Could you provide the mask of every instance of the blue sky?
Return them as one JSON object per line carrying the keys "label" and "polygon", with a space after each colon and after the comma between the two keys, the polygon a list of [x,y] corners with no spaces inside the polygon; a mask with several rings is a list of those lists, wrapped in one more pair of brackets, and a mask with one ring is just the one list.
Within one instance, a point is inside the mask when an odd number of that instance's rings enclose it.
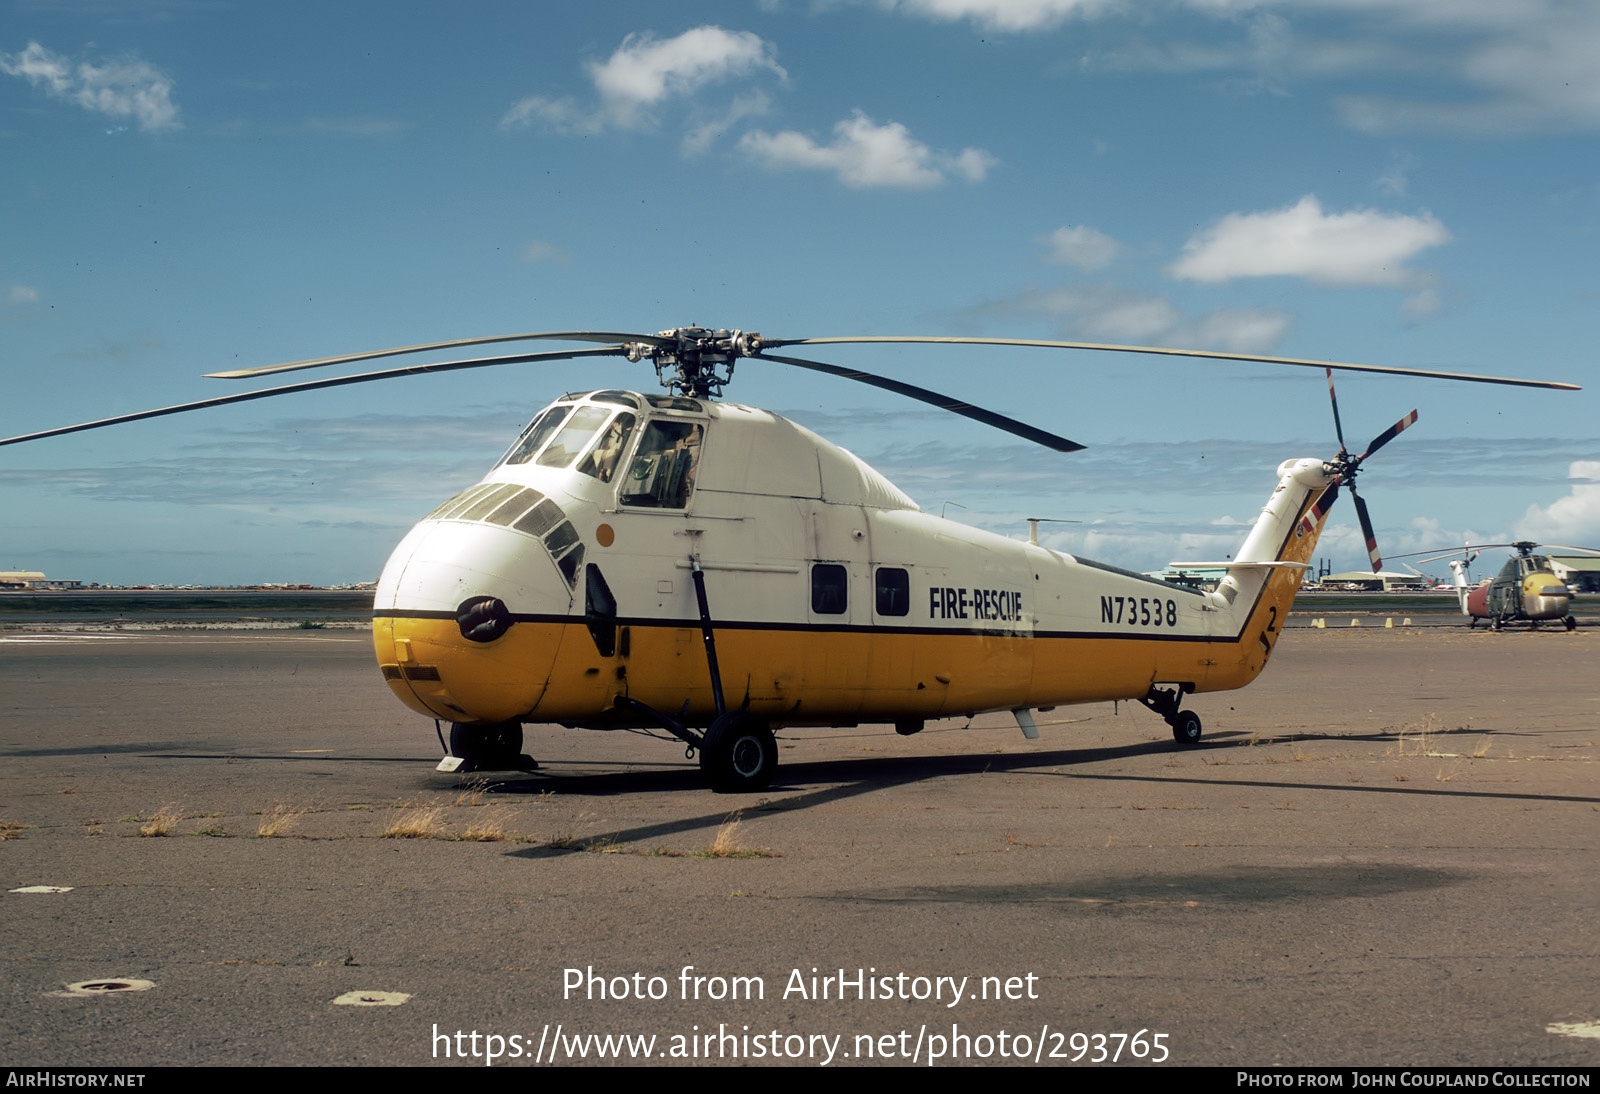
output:
{"label": "blue sky", "polygon": [[[1415,405],[1421,422],[1368,464],[1362,482],[1386,555],[1474,538],[1600,543],[1600,443],[1595,426],[1595,317],[1600,298],[1600,8],[1582,2],[1478,0],[999,0],[554,4],[239,4],[199,0],[0,2],[0,436],[201,398],[232,390],[204,372],[451,338],[557,329],[747,328],[772,336],[956,334],[1168,345],[1570,380],[1588,389],[1574,394],[1343,374],[1338,385],[1348,441],[1358,447]],[[110,582],[370,581],[410,523],[486,471],[536,409],[566,390],[653,384],[648,366],[609,361],[521,366],[296,395],[0,450],[0,567]],[[1270,491],[1279,461],[1336,450],[1321,372],[1253,365],[972,347],[819,347],[808,355],[922,384],[1030,421],[1091,446],[1062,456],[845,381],[743,362],[728,396],[790,415],[867,458],[929,509],[1019,537],[1029,515],[1084,520],[1045,528],[1049,544],[1138,569],[1230,552]],[[1341,503],[1320,554],[1349,569],[1365,560],[1352,510]]]}

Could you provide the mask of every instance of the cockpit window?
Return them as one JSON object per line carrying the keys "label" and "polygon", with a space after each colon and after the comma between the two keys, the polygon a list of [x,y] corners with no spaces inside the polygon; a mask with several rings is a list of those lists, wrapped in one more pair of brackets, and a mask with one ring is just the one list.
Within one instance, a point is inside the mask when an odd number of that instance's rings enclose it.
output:
{"label": "cockpit window", "polygon": [[680,396],[674,396],[651,394],[646,394],[645,398],[652,406],[663,409],[690,411],[698,413],[703,411],[701,404],[694,399]]}
{"label": "cockpit window", "polygon": [[619,503],[630,506],[678,509],[686,508],[692,491],[704,428],[699,422],[656,420],[649,423],[627,475],[619,490]]}
{"label": "cockpit window", "polygon": [[584,406],[575,411],[536,461],[539,466],[558,468],[569,466],[612,412],[604,408],[593,406]]}
{"label": "cockpit window", "polygon": [[570,405],[558,405],[549,408],[540,416],[508,454],[503,462],[507,464],[522,464],[527,462],[549,438],[561,424],[570,410]]}
{"label": "cockpit window", "polygon": [[623,413],[618,415],[603,432],[595,445],[576,467],[578,471],[608,483],[613,480],[616,467],[631,435],[636,419],[633,414]]}

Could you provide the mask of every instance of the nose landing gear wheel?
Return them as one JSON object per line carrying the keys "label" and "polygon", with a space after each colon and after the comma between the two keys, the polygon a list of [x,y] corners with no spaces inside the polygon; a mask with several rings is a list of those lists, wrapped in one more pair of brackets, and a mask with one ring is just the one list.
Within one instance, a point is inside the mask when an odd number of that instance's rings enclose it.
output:
{"label": "nose landing gear wheel", "polygon": [[509,721],[500,723],[452,723],[450,731],[450,754],[464,760],[457,772],[493,770],[534,770],[538,765],[521,754],[523,735],[521,722]]}
{"label": "nose landing gear wheel", "polygon": [[742,711],[730,711],[717,717],[706,731],[700,750],[700,767],[712,788],[719,793],[751,792],[763,789],[770,783],[777,765],[776,742],[768,725],[760,718]]}
{"label": "nose landing gear wheel", "polygon": [[1200,718],[1191,711],[1181,711],[1169,721],[1175,741],[1185,745],[1194,745],[1200,741],[1202,733],[1202,724]]}

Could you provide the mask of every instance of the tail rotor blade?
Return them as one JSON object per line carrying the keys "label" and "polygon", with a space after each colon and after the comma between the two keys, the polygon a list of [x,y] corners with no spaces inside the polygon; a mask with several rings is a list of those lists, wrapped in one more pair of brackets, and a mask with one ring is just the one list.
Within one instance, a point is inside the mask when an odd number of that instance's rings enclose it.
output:
{"label": "tail rotor blade", "polygon": [[1363,533],[1373,572],[1376,573],[1381,570],[1382,562],[1378,549],[1375,535],[1366,504],[1356,492],[1352,483],[1350,491],[1358,516],[1360,525]]}
{"label": "tail rotor blade", "polygon": [[1332,368],[1325,368],[1331,404],[1341,453],[1347,451],[1342,429],[1342,425],[1338,408],[1334,384],[1333,372]]}
{"label": "tail rotor blade", "polygon": [[1399,434],[1418,420],[1418,412],[1415,408],[1410,414],[1400,420],[1388,429],[1373,439],[1358,460],[1363,460],[1381,448],[1392,440]]}

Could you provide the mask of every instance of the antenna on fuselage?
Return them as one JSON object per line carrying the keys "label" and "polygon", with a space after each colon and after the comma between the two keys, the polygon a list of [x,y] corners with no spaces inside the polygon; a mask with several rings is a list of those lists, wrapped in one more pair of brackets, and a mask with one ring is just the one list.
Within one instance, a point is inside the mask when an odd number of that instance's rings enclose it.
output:
{"label": "antenna on fuselage", "polygon": [[1080,520],[1060,518],[1025,518],[1029,526],[1029,537],[1028,544],[1038,546],[1038,525],[1042,522],[1069,523],[1084,523]]}

